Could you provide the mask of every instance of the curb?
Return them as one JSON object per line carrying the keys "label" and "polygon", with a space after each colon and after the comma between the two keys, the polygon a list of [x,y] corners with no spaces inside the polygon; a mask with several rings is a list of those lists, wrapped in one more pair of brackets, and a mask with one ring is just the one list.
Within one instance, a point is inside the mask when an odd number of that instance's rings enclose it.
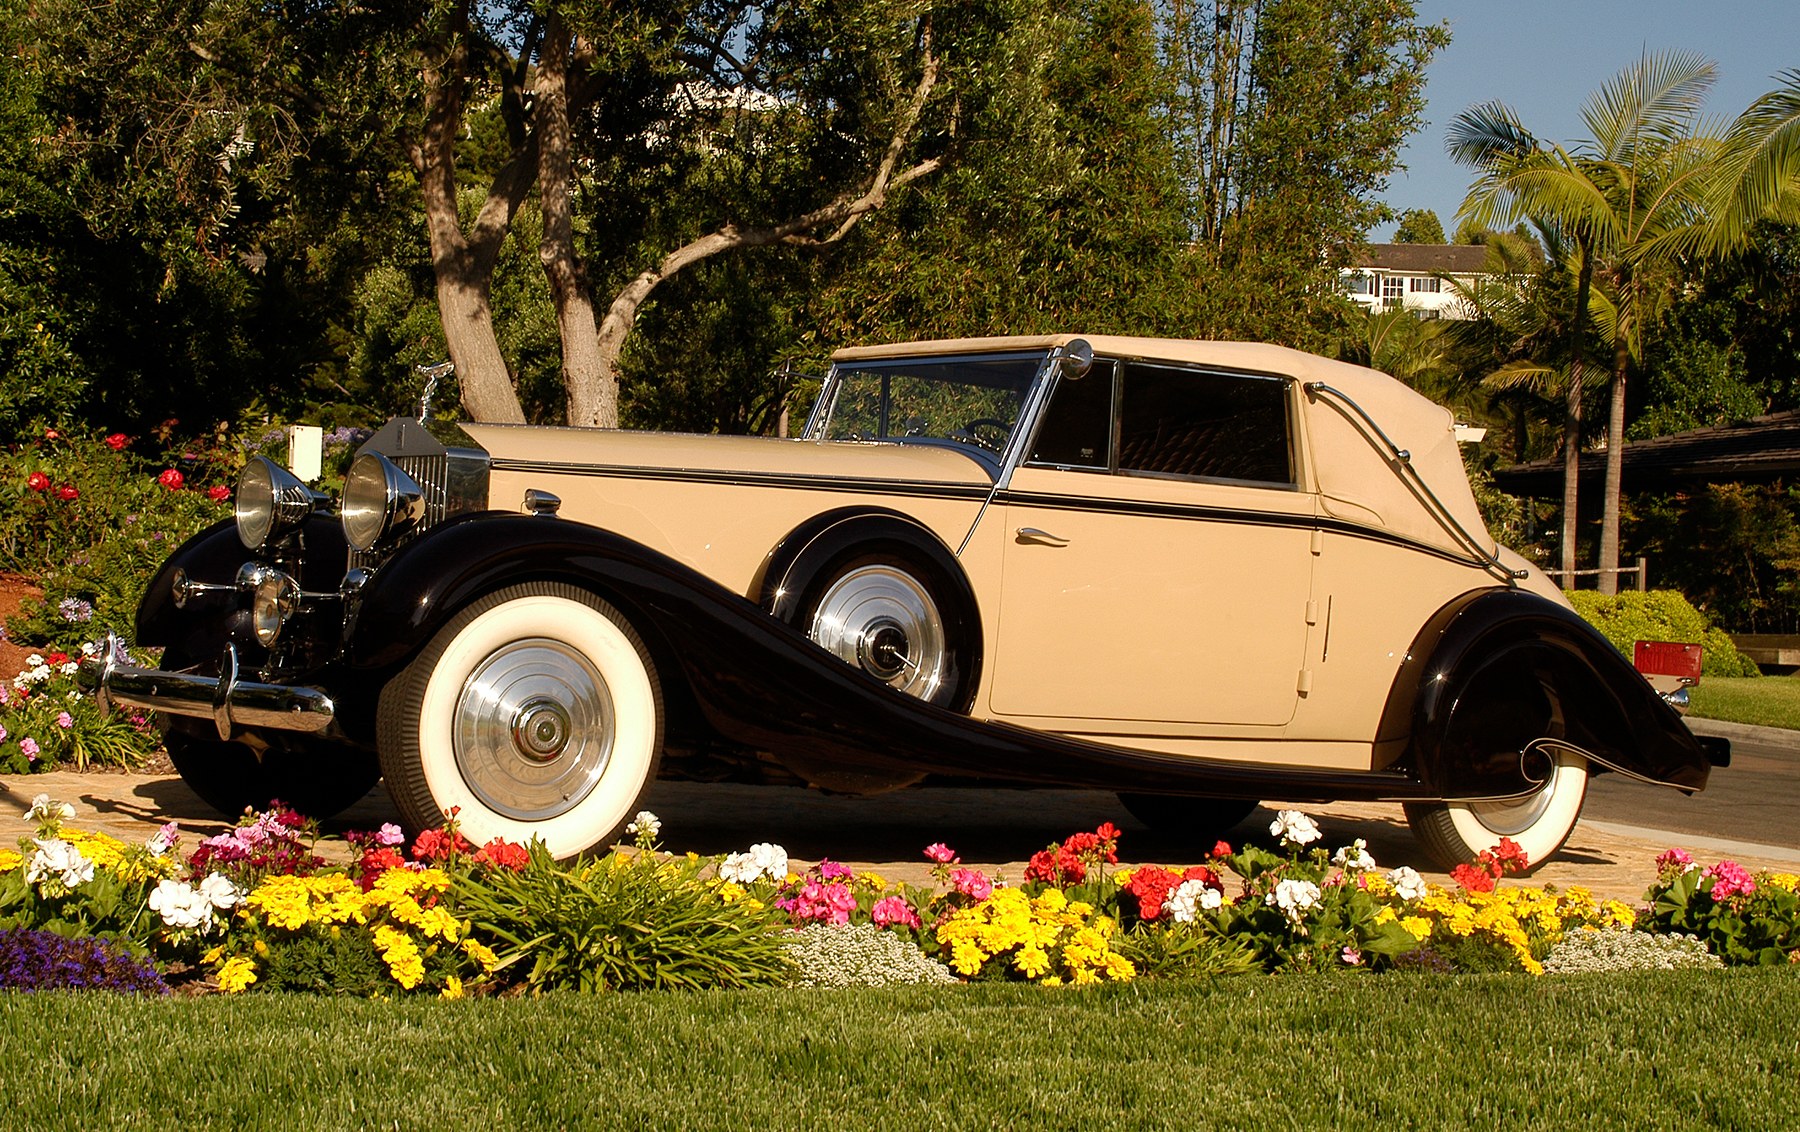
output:
{"label": "curb", "polygon": [[1743,724],[1702,718],[1689,715],[1683,720],[1695,735],[1722,737],[1736,741],[1754,742],[1800,753],[1800,731],[1781,728]]}

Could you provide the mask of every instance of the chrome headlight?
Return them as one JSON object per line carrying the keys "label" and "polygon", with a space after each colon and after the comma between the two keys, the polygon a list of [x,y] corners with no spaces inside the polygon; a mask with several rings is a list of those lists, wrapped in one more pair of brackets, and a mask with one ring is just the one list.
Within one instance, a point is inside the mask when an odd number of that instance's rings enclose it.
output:
{"label": "chrome headlight", "polygon": [[424,490],[393,462],[377,453],[368,452],[356,458],[347,475],[342,497],[342,523],[346,540],[356,551],[367,551],[383,540],[403,534],[422,517],[424,510]]}
{"label": "chrome headlight", "polygon": [[265,545],[269,539],[295,529],[315,507],[319,498],[307,485],[290,472],[264,457],[256,457],[249,462],[240,478],[236,494],[235,517],[240,540],[247,548],[256,549]]}
{"label": "chrome headlight", "polygon": [[252,590],[252,625],[258,641],[265,647],[273,647],[285,624],[299,606],[300,592],[298,585],[291,577],[277,570],[258,568],[249,576]]}

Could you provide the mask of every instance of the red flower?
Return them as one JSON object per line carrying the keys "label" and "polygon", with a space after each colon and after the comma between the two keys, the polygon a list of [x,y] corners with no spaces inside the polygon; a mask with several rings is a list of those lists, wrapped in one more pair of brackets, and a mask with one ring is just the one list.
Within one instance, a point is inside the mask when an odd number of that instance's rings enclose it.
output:
{"label": "red flower", "polygon": [[221,503],[231,499],[231,489],[223,485],[214,485],[207,490],[206,495],[209,500]]}
{"label": "red flower", "polygon": [[529,861],[529,851],[523,846],[508,842],[500,838],[495,838],[482,847],[474,859],[479,863],[518,872],[523,870]]}
{"label": "red flower", "polygon": [[41,472],[32,472],[27,479],[27,485],[31,490],[41,492],[47,490],[51,482],[47,475]]}
{"label": "red flower", "polygon": [[1219,840],[1211,850],[1210,857],[1215,859],[1229,857],[1232,852],[1231,847],[1227,841]]}
{"label": "red flower", "polygon": [[1485,868],[1474,864],[1458,864],[1451,872],[1451,879],[1467,892],[1488,893],[1493,892],[1496,886],[1496,876]]}
{"label": "red flower", "polygon": [[56,497],[60,500],[66,502],[71,502],[79,498],[79,491],[71,485],[64,485],[57,490]]}
{"label": "red flower", "polygon": [[168,490],[178,490],[182,488],[185,481],[181,472],[177,469],[169,468],[160,473],[157,477],[157,482]]}
{"label": "red flower", "polygon": [[44,660],[49,666],[56,667],[67,663],[70,658],[67,653],[58,651],[50,653],[45,655]]}
{"label": "red flower", "polygon": [[107,446],[116,451],[123,449],[127,442],[127,437],[122,433],[116,433],[105,437],[104,442]]}
{"label": "red flower", "polygon": [[442,861],[470,851],[471,845],[460,833],[453,830],[427,829],[420,833],[412,847],[411,854],[415,860]]}
{"label": "red flower", "polygon": [[53,441],[60,438],[60,433],[54,429],[46,429],[44,433],[44,439],[48,441]]}
{"label": "red flower", "polygon": [[394,849],[386,847],[375,847],[366,850],[358,862],[360,874],[360,886],[364,892],[370,891],[381,874],[390,869],[404,867],[406,863],[404,857]]}

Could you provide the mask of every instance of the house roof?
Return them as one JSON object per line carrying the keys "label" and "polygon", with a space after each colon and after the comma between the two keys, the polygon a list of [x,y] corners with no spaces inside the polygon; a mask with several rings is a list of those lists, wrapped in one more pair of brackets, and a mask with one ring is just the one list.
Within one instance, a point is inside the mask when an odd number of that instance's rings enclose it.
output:
{"label": "house roof", "polygon": [[[1697,429],[1625,444],[1622,468],[1622,490],[1663,490],[1713,482],[1760,482],[1800,476],[1800,410],[1791,410],[1724,425]],[[1562,491],[1562,458],[1557,456],[1495,471],[1495,484],[1508,493],[1538,498],[1558,498]],[[1581,490],[1598,489],[1604,473],[1605,452],[1583,453],[1580,464]]]}
{"label": "house roof", "polygon": [[1490,272],[1488,247],[1473,245],[1400,244],[1373,244],[1368,246],[1367,253],[1358,257],[1355,266],[1419,274],[1439,272],[1450,274],[1485,274]]}

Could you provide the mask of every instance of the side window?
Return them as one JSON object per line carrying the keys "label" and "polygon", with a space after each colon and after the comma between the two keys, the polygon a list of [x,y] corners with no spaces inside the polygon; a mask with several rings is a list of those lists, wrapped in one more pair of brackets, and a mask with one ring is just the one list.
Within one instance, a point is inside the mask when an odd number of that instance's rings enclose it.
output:
{"label": "side window", "polygon": [[1206,478],[1288,485],[1293,483],[1286,382],[1279,378],[1229,374],[1133,363],[1125,366],[1121,399],[1118,467],[1120,472]]}
{"label": "side window", "polygon": [[1029,456],[1030,463],[1105,470],[1110,466],[1114,419],[1114,363],[1098,360],[1084,377],[1076,379],[1060,378],[1045,413]]}

